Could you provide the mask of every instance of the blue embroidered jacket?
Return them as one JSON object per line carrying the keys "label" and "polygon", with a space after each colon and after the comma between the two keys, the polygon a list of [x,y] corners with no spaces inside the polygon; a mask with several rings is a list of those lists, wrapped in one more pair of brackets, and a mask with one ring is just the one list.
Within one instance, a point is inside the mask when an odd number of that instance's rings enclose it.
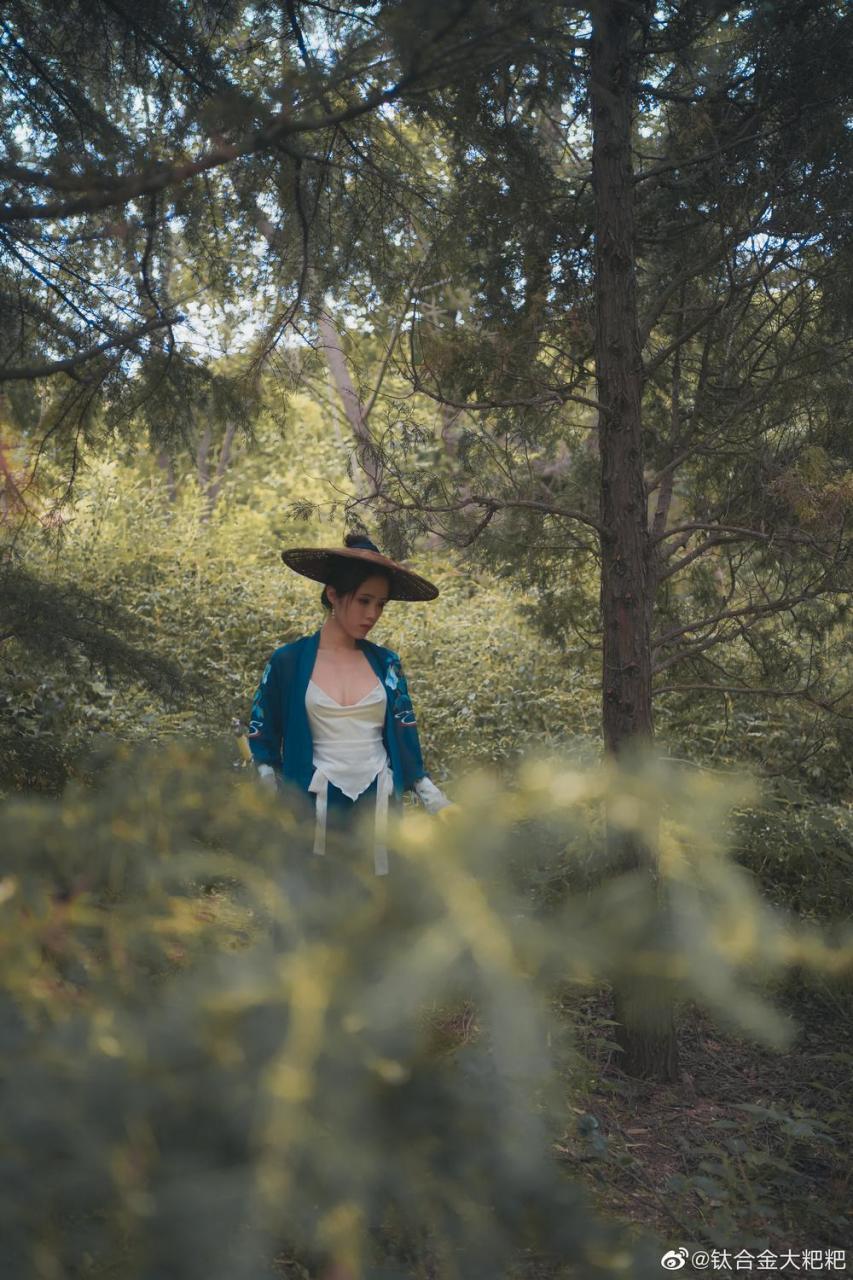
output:
{"label": "blue embroidered jacket", "polygon": [[[249,741],[255,763],[271,765],[280,778],[307,792],[314,771],[313,746],[305,699],[319,644],[320,630],[277,648],[266,665],[253,702]],[[393,774],[395,795],[399,797],[425,774],[415,717],[400,659],[395,652],[365,639],[356,640],[386,691],[386,709],[383,738]]]}

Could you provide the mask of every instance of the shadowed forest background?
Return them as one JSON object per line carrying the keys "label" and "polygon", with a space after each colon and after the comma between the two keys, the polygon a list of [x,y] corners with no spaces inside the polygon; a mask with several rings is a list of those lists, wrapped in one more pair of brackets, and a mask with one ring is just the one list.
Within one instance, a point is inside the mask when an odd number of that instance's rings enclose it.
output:
{"label": "shadowed forest background", "polygon": [[[685,1247],[702,1273],[741,1252],[756,1269],[835,1274],[850,1263],[852,859],[850,598],[853,24],[848,6],[828,2],[518,5],[473,0],[363,4],[10,0],[0,18],[0,903],[4,976],[0,1001],[0,1271],[19,1280],[307,1277],[526,1277],[659,1276],[665,1252]],[[272,649],[320,626],[319,587],[283,568],[282,547],[338,544],[355,527],[440,586],[434,604],[390,604],[373,636],[403,656],[429,773],[457,805],[438,822],[409,799],[392,837],[392,876],[377,881],[368,855],[322,877],[299,855],[295,816],[259,787],[242,738],[253,691]]]}

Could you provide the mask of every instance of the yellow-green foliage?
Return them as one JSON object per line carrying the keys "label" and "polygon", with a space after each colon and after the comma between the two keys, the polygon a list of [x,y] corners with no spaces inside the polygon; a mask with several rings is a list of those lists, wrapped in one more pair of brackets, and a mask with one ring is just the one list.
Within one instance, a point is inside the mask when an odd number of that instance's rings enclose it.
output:
{"label": "yellow-green foliage", "polygon": [[825,449],[817,445],[812,445],[803,450],[795,465],[784,471],[774,482],[772,488],[796,513],[798,518],[806,527],[824,525],[831,527],[853,506],[853,471],[835,464]]}
{"label": "yellow-green foliage", "polygon": [[[739,784],[645,762],[619,776],[608,766],[582,771],[565,758],[529,759],[510,783],[482,770],[459,781],[459,804],[440,819],[410,811],[391,829],[391,876],[373,877],[368,837],[317,860],[288,806],[207,749],[174,746],[119,754],[94,789],[71,786],[62,800],[13,800],[1,811],[0,941],[5,982],[0,1004],[2,1187],[0,1191],[0,1249],[5,1273],[26,1280],[72,1275],[258,1280],[278,1248],[324,1252],[367,1276],[394,1241],[428,1254],[442,1280],[488,1280],[508,1274],[526,1249],[551,1262],[550,1275],[649,1277],[659,1275],[659,1245],[634,1245],[594,1220],[582,1196],[551,1162],[548,1137],[562,1127],[571,1099],[554,1086],[569,1047],[551,1019],[549,997],[556,985],[631,981],[640,996],[692,997],[734,1025],[784,1047],[791,1029],[761,994],[759,982],[797,965],[836,975],[852,967],[853,939],[831,946],[816,930],[793,927],[761,902],[749,878],[732,865],[721,842],[726,813],[745,794]],[[437,1040],[428,1012],[462,998],[476,1007],[480,1033],[449,1053]],[[649,869],[618,874],[609,868],[599,835],[603,810],[614,826],[644,841]],[[537,873],[574,863],[576,849],[584,863],[581,882],[539,906],[528,890]]]}
{"label": "yellow-green foliage", "polygon": [[[176,707],[165,707],[140,686],[111,681],[82,686],[63,712],[79,752],[99,730],[126,739],[156,739],[184,731],[224,741],[233,716],[247,719],[251,698],[268,655],[276,646],[316,629],[325,617],[319,602],[320,586],[285,569],[278,552],[286,545],[341,544],[343,528],[339,515],[327,525],[289,517],[286,505],[293,500],[327,501],[352,489],[345,472],[347,446],[309,401],[295,396],[284,439],[267,420],[259,426],[256,448],[239,453],[211,519],[205,519],[205,503],[191,475],[180,484],[177,501],[170,503],[162,473],[148,460],[98,462],[81,477],[58,553],[31,540],[22,543],[27,565],[60,581],[71,581],[125,610],[143,647],[175,660],[203,686]],[[530,743],[560,743],[597,732],[597,690],[550,644],[541,640],[523,619],[524,594],[511,595],[493,579],[455,567],[448,555],[419,550],[413,563],[442,588],[438,601],[428,604],[392,603],[371,637],[401,653],[419,718],[427,768],[442,781],[464,762],[505,762]]]}

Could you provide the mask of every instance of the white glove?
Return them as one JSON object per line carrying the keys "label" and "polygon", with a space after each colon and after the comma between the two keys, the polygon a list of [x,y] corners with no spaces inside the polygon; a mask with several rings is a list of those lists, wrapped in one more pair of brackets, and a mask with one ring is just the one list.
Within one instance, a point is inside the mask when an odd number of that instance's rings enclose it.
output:
{"label": "white glove", "polygon": [[276,791],[277,785],[275,771],[271,765],[261,763],[257,767],[257,771],[262,785],[269,791]]}
{"label": "white glove", "polygon": [[414,783],[414,790],[430,815],[435,814],[452,803],[446,796],[432,781],[428,776],[424,776]]}

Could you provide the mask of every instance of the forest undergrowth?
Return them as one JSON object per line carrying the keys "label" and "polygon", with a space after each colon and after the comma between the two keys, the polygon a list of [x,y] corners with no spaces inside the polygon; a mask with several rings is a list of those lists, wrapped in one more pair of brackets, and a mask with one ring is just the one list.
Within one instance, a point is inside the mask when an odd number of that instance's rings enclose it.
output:
{"label": "forest undergrowth", "polygon": [[[14,811],[13,837],[40,850],[34,865],[7,868],[0,899],[14,904],[29,882],[17,1000],[54,1036],[81,1011],[87,1030],[73,1033],[111,1057],[139,1054],[134,988],[140,970],[164,987],[207,955],[251,953],[256,935],[228,871],[221,884],[156,890],[153,932],[137,928],[152,907],[146,896],[168,865],[142,868],[134,860],[160,847],[169,858],[228,848],[227,830],[184,804],[176,829],[159,831],[128,794],[117,807],[100,789],[123,752],[146,748],[165,761],[186,742],[210,743],[236,774],[247,777],[233,734],[234,721],[245,721],[253,688],[272,648],[320,625],[319,588],[287,574],[278,557],[280,546],[338,540],[337,531],[295,519],[284,502],[295,481],[268,468],[276,445],[270,437],[235,473],[211,518],[203,520],[191,482],[171,504],[156,473],[115,459],[88,474],[65,529],[15,542],[16,563],[98,596],[115,612],[103,622],[148,657],[172,664],[179,676],[171,690],[100,660],[97,642],[58,649],[7,645],[8,700],[2,756],[5,823]],[[772,1250],[844,1247],[852,1223],[848,1152],[853,1144],[849,1075],[853,1052],[850,982],[805,970],[773,976],[761,989],[797,1028],[787,1048],[772,1048],[689,997],[679,1003],[680,1082],[666,1086],[632,1080],[619,1071],[607,980],[594,978],[562,984],[549,1013],[571,1046],[559,1061],[563,1111],[546,1111],[549,1149],[566,1187],[580,1187],[615,1231],[626,1231],[647,1261],[628,1260],[611,1241],[598,1256],[602,1274],[652,1275],[651,1246]],[[401,652],[422,725],[421,736],[430,773],[454,797],[456,777],[480,767],[506,783],[530,753],[557,752],[581,773],[597,761],[598,690],[588,652],[544,637],[534,626],[538,599],[485,570],[424,546],[416,564],[442,588],[435,606],[390,609],[376,638]],[[757,711],[672,701],[659,708],[661,753],[685,772],[718,779],[723,789],[738,770],[764,776],[763,789],[729,806],[724,825],[739,875],[787,922],[839,934],[850,914],[853,828],[844,795],[849,766],[831,729],[804,769],[797,762],[806,716],[792,704]],[[124,1144],[112,1263],[101,1265],[97,1248],[80,1251],[81,1271],[36,1271],[33,1275],[113,1276],[144,1199],[142,1168],[154,1167],[143,1128],[114,1139]],[[483,998],[463,985],[433,1003],[425,1041],[430,1061],[451,1062],[483,1041]],[[527,868],[529,902],[561,902],[586,874],[601,830],[578,825],[566,856]],[[371,1236],[379,1252],[370,1276],[445,1276],[429,1240],[385,1224]],[[588,1277],[585,1266],[539,1255],[518,1230],[510,1275]],[[239,1063],[227,1061],[226,1038],[208,1105],[220,1105],[239,1084]],[[269,1255],[270,1276],[310,1275],[311,1259],[286,1248]],[[39,845],[42,818],[68,785],[56,832]],[[59,1216],[82,1212],[64,1193],[58,1197]],[[145,909],[139,921],[128,908],[128,884]],[[162,779],[148,801],[166,812]],[[299,430],[321,432],[308,407]],[[114,1106],[134,1091],[115,1082]],[[44,1066],[46,1095],[58,1083]],[[78,821],[86,848],[72,843]],[[313,479],[318,495],[329,477]],[[482,1123],[500,1125],[499,1111]]]}
{"label": "forest undergrowth", "polygon": [[801,1028],[790,1050],[772,1051],[724,1029],[692,1004],[681,1008],[678,1032],[682,1082],[667,1086],[631,1080],[617,1071],[607,1030],[608,1002],[605,992],[566,1009],[592,1067],[585,1112],[577,1118],[582,1141],[565,1144],[565,1163],[594,1189],[595,1200],[609,1214],[653,1230],[672,1247],[685,1245],[783,1253],[818,1247],[844,1247],[851,1230],[849,1150],[853,1141],[853,1111],[850,1104],[849,1075],[853,1052],[853,1011],[850,994],[794,982],[778,998]]}

